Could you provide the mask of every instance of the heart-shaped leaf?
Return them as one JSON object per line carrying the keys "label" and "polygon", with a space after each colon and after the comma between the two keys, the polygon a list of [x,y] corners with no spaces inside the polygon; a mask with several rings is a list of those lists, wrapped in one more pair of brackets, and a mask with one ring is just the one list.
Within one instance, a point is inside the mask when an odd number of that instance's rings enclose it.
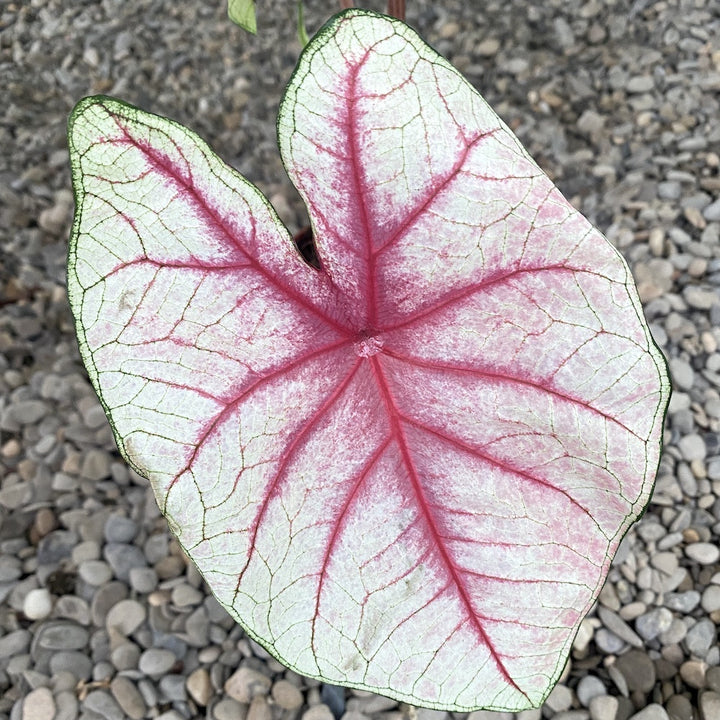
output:
{"label": "heart-shaped leaf", "polygon": [[254,187],[222,163],[200,139],[179,125],[107,98],[87,98],[73,111],[70,132],[77,210],[69,256],[69,292],[84,360],[128,463],[152,482],[161,509],[216,595],[253,638],[297,672],[441,709],[518,709],[541,703],[563,669],[578,624],[598,594],[619,541],[649,501],[669,389],[664,360],[650,337],[627,266],[620,256],[560,194],[472,87],[403,23],[355,9],[335,17],[307,46],[281,104],[278,127],[282,157],[309,210],[321,269],[306,264],[271,207]]}

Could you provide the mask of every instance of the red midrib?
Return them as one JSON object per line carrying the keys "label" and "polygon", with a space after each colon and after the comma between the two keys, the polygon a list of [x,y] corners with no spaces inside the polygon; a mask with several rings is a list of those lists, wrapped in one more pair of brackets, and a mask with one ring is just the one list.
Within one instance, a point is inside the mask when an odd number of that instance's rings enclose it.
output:
{"label": "red midrib", "polygon": [[473,607],[470,596],[460,576],[458,568],[452,557],[443,537],[438,528],[421,484],[419,476],[414,464],[407,439],[401,423],[401,419],[378,356],[369,359],[378,385],[379,392],[385,403],[392,435],[396,442],[407,470],[420,511],[426,522],[435,546],[458,594],[461,603],[465,608],[471,624],[475,629],[481,640],[487,647],[500,673],[507,683],[529,700],[528,696],[516,683],[505,666],[497,650],[480,622],[478,615]]}

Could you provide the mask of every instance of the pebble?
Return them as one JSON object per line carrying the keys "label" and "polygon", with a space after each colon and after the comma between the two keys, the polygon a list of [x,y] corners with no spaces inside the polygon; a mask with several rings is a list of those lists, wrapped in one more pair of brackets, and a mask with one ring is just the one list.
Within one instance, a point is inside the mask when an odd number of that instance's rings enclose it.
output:
{"label": "pebble", "polygon": [[104,529],[104,535],[107,542],[112,543],[129,543],[134,539],[137,533],[137,524],[131,519],[121,515],[116,514],[112,514],[107,517]]}
{"label": "pebble", "polygon": [[655,685],[656,673],[654,665],[651,659],[643,652],[636,650],[631,650],[626,653],[618,657],[614,666],[623,676],[630,691],[640,691],[646,693],[650,692]]}
{"label": "pebble", "polygon": [[618,711],[619,703],[616,697],[609,695],[599,695],[592,698],[589,703],[590,720],[616,720]]}
{"label": "pebble", "polygon": [[117,704],[122,709],[123,713],[133,720],[141,720],[147,714],[147,707],[141,694],[131,680],[123,676],[115,676],[110,684],[110,691]]}
{"label": "pebble", "polygon": [[241,703],[249,703],[256,695],[266,695],[270,690],[272,684],[270,678],[263,674],[249,667],[242,666],[227,679],[224,685],[224,690],[227,695]]}
{"label": "pebble", "polygon": [[716,631],[714,623],[710,619],[702,618],[689,629],[684,641],[684,643],[691,655],[701,658],[705,658],[711,646],[715,643],[716,637]]}
{"label": "pebble", "polygon": [[656,608],[642,615],[635,620],[635,628],[637,632],[644,640],[649,641],[655,639],[659,635],[669,630],[673,619],[673,615],[671,611],[666,608]]}
{"label": "pebble", "polygon": [[36,636],[36,640],[39,646],[48,650],[77,650],[87,646],[89,639],[89,634],[86,629],[74,623],[62,621],[51,621],[43,625]]}
{"label": "pebble", "polygon": [[84,708],[100,716],[106,720],[125,720],[124,713],[118,702],[117,703],[112,694],[104,690],[99,689],[92,690],[82,702]]}
{"label": "pebble", "polygon": [[695,716],[691,702],[689,701],[687,697],[680,695],[672,695],[667,701],[665,706],[669,716],[670,720],[698,720]]}
{"label": "pebble", "polygon": [[712,691],[705,691],[700,694],[699,703],[703,720],[715,720],[720,717],[720,693]]}
{"label": "pebble", "polygon": [[109,632],[112,627],[119,631],[122,635],[127,636],[131,635],[140,627],[147,617],[147,611],[144,605],[136,600],[130,599],[125,599],[120,601],[111,608],[106,617],[105,625]]}
{"label": "pebble", "polygon": [[84,581],[90,585],[97,587],[104,585],[110,581],[113,576],[113,572],[110,566],[105,562],[101,560],[87,560],[80,564],[78,568],[78,574]]}
{"label": "pebble", "polygon": [[581,678],[575,690],[578,700],[583,707],[589,708],[593,698],[606,695],[607,690],[603,682],[598,678],[592,675],[587,675]]}
{"label": "pebble", "polygon": [[655,703],[651,703],[638,712],[631,716],[630,720],[670,720],[666,711],[660,704]]}
{"label": "pebble", "polygon": [[272,698],[278,706],[285,710],[295,710],[301,707],[303,703],[303,696],[298,688],[287,680],[282,679],[274,683],[272,687]]}
{"label": "pebble", "polygon": [[123,543],[109,543],[104,546],[103,553],[104,557],[111,567],[115,577],[119,580],[126,582],[129,581],[129,573],[132,568],[146,566],[146,561],[141,549],[136,546]]}
{"label": "pebble", "polygon": [[199,705],[203,707],[207,706],[213,694],[213,689],[209,673],[205,668],[197,668],[187,677],[186,686],[187,691],[191,698]]}
{"label": "pebble", "polygon": [[140,657],[138,666],[140,671],[149,676],[156,679],[169,672],[176,663],[176,657],[171,651],[160,648],[149,648],[142,653]]}
{"label": "pebble", "polygon": [[708,542],[697,542],[686,546],[685,553],[687,557],[702,565],[708,565],[715,564],[720,558],[720,549],[718,546]]}
{"label": "pebble", "polygon": [[231,698],[222,698],[213,708],[213,715],[216,720],[242,720],[246,717],[247,709],[239,702]]}
{"label": "pebble", "polygon": [[27,694],[23,702],[21,720],[52,720],[56,712],[56,704],[52,693],[47,687],[38,687]]}
{"label": "pebble", "polygon": [[52,596],[46,588],[36,588],[29,591],[25,597],[23,603],[23,612],[26,617],[31,620],[38,620],[43,619],[49,616],[52,610],[53,604]]}

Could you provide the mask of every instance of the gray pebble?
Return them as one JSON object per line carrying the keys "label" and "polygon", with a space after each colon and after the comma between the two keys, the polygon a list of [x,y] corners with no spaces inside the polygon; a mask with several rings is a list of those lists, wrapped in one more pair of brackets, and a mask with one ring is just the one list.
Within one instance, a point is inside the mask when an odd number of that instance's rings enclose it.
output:
{"label": "gray pebble", "polygon": [[109,477],[111,473],[111,466],[112,458],[108,452],[100,449],[91,449],[84,456],[81,468],[81,476],[89,480],[96,481],[105,479]]}
{"label": "gray pebble", "polygon": [[78,538],[76,534],[72,532],[63,530],[56,530],[43,537],[38,545],[37,560],[39,565],[53,565],[58,564],[61,560],[70,558],[73,549],[78,542]]}
{"label": "gray pebble", "polygon": [[46,403],[40,400],[27,400],[15,402],[4,411],[0,422],[4,429],[13,430],[12,424],[23,425],[27,425],[36,423],[48,413],[49,409]]}
{"label": "gray pebble", "polygon": [[694,381],[694,372],[689,363],[682,359],[678,358],[672,358],[669,363],[671,377],[676,387],[682,390],[689,390],[693,387]]}
{"label": "gray pebble", "polygon": [[720,199],[706,206],[703,210],[703,216],[707,221],[712,222],[716,222],[720,221]]}
{"label": "gray pebble", "polygon": [[687,614],[696,608],[700,602],[701,596],[699,592],[694,590],[691,590],[680,593],[666,593],[663,600],[664,605],[671,610],[673,610]]}
{"label": "gray pebble", "polygon": [[204,598],[204,594],[187,583],[180,583],[173,588],[171,597],[171,601],[174,606],[179,608],[197,605],[202,602]]}
{"label": "gray pebble", "polygon": [[147,706],[140,692],[128,677],[120,676],[116,676],[110,684],[110,690],[113,697],[124,713],[132,720],[141,720],[147,712]]}
{"label": "gray pebble", "polygon": [[135,632],[142,624],[145,620],[147,616],[147,611],[144,605],[136,600],[130,599],[123,599],[111,608],[107,615],[105,624],[109,633],[112,627],[122,634],[128,636]]}
{"label": "gray pebble", "polygon": [[638,636],[626,622],[615,613],[601,606],[598,609],[598,616],[607,629],[622,640],[634,647],[643,647],[643,640]]}
{"label": "gray pebble", "polygon": [[110,658],[113,665],[118,671],[131,670],[138,667],[141,651],[139,647],[134,643],[128,641],[122,643],[114,648],[111,652]]}
{"label": "gray pebble", "polygon": [[696,720],[694,711],[691,703],[688,698],[682,695],[673,695],[666,701],[666,708],[671,720]]}
{"label": "gray pebble", "polygon": [[83,707],[97,714],[106,720],[125,720],[125,716],[123,710],[110,693],[103,690],[92,690],[82,703]]}
{"label": "gray pebble", "polygon": [[700,658],[705,658],[710,648],[715,643],[716,635],[716,629],[714,623],[710,620],[706,618],[702,618],[689,629],[684,641],[687,650],[693,655]]}
{"label": "gray pebble", "polygon": [[82,580],[92,586],[97,587],[104,585],[112,579],[113,575],[113,570],[107,563],[101,560],[87,560],[80,564],[78,568],[78,574]]}
{"label": "gray pebble", "polygon": [[605,696],[607,692],[605,685],[598,677],[591,675],[587,675],[582,677],[577,686],[575,691],[578,699],[583,707],[589,708],[592,699],[601,696]]}
{"label": "gray pebble", "polygon": [[49,663],[49,668],[52,673],[56,674],[62,671],[68,671],[79,681],[86,681],[90,679],[92,675],[93,666],[90,657],[85,653],[78,651],[60,651],[52,654]]}
{"label": "gray pebble", "polygon": [[129,572],[132,567],[142,567],[146,566],[146,560],[141,550],[137,546],[121,543],[108,543],[103,550],[103,555],[112,568],[115,576],[118,580],[129,581]]}
{"label": "gray pebble", "polygon": [[669,630],[673,619],[673,614],[666,608],[656,608],[638,617],[635,622],[635,628],[637,632],[644,640],[649,641],[655,639],[660,634]]}
{"label": "gray pebble", "polygon": [[137,524],[131,519],[118,514],[111,514],[107,519],[104,529],[105,540],[109,543],[130,543],[135,537],[137,533]]}
{"label": "gray pebble", "polygon": [[59,597],[54,606],[54,614],[56,617],[68,619],[82,625],[87,625],[91,622],[89,604],[83,599],[73,595],[64,595]]}
{"label": "gray pebble", "polygon": [[171,651],[160,648],[149,648],[142,653],[140,657],[138,666],[140,671],[152,678],[158,678],[169,672],[176,663],[176,657]]}
{"label": "gray pebble", "polygon": [[174,673],[163,676],[159,681],[158,686],[162,696],[168,701],[173,702],[184,702],[188,699],[185,684],[186,676]]}
{"label": "gray pebble", "polygon": [[594,635],[594,639],[597,646],[602,652],[608,655],[613,655],[618,653],[628,646],[626,643],[616,635],[605,628],[599,628]]}
{"label": "gray pebble", "polygon": [[76,650],[81,649],[87,646],[89,638],[88,630],[75,623],[63,621],[51,621],[43,625],[36,634],[35,640],[41,648],[49,650]]}
{"label": "gray pebble", "polygon": [[571,689],[565,685],[558,683],[553,689],[545,701],[546,706],[555,713],[570,709],[573,701],[573,693]]}
{"label": "gray pebble", "polygon": [[129,572],[129,581],[132,588],[137,592],[144,594],[148,594],[152,592],[157,588],[158,582],[158,578],[156,572],[151,567],[132,567]]}
{"label": "gray pebble", "polygon": [[616,720],[618,711],[619,703],[617,698],[611,695],[603,695],[592,698],[589,704],[590,720]]}
{"label": "gray pebble", "polygon": [[720,610],[720,585],[709,585],[703,592],[701,602],[702,607],[705,612],[709,613]]}
{"label": "gray pebble", "polygon": [[119,602],[127,597],[128,593],[128,587],[123,583],[118,581],[114,581],[102,587],[97,590],[93,597],[91,605],[91,615],[93,623],[97,626],[104,627],[109,610]]}
{"label": "gray pebble", "polygon": [[29,631],[23,629],[19,629],[10,632],[0,638],[0,658],[6,658],[25,653],[29,649],[32,637]]}
{"label": "gray pebble", "polygon": [[720,549],[717,545],[707,542],[697,542],[686,546],[685,551],[686,556],[702,565],[710,565],[716,563],[720,558]]}
{"label": "gray pebble", "polygon": [[660,704],[652,703],[630,717],[630,720],[669,720],[669,717],[665,709]]}
{"label": "gray pebble", "polygon": [[651,691],[655,684],[656,676],[655,667],[652,660],[643,652],[638,650],[631,650],[618,658],[613,666],[624,676],[628,688],[631,692],[636,690],[646,693]]}
{"label": "gray pebble", "polygon": [[227,697],[222,699],[214,705],[212,712],[214,720],[237,720],[243,718],[245,715],[245,709],[243,705],[232,698]]}

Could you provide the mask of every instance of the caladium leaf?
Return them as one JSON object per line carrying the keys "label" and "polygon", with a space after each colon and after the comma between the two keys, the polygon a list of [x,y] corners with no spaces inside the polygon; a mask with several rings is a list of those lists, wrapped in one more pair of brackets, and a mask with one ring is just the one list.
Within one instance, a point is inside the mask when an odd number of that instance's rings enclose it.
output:
{"label": "caladium leaf", "polygon": [[628,268],[619,254],[561,195],[473,88],[403,23],[352,9],[333,18],[307,45],[282,101],[277,125],[282,158],[310,213],[320,268],[308,266],[268,202],[188,129],[104,96],[83,100],[71,115],[70,138],[77,209],[69,255],[69,292],[83,358],[127,462],[150,480],[163,513],[218,598],[254,639],[299,673],[440,709],[518,709],[540,704],[562,671],[578,624],[597,596],[621,538],[649,502],[670,386],[662,356],[651,340]]}

